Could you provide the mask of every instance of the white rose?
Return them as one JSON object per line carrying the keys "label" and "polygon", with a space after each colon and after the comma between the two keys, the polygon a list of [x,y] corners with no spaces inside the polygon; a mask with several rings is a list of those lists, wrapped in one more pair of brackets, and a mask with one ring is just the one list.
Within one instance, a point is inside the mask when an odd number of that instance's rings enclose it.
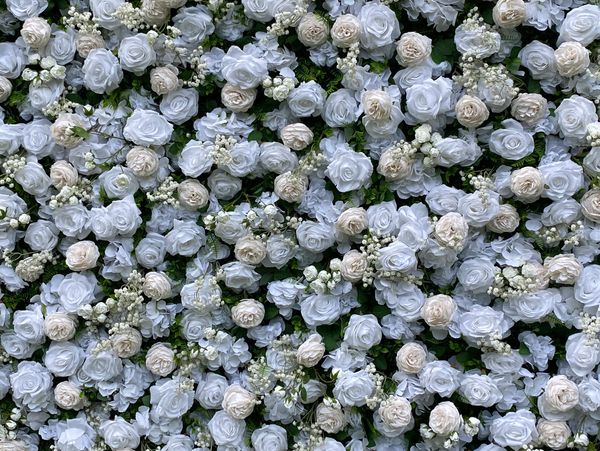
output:
{"label": "white rose", "polygon": [[530,203],[536,201],[541,196],[544,191],[544,181],[542,173],[537,168],[531,167],[526,167],[513,171],[510,176],[510,189],[519,201],[526,203]]}
{"label": "white rose", "polygon": [[173,125],[169,123],[165,117],[158,113],[152,110],[136,109],[133,113],[127,120],[125,127],[123,129],[123,136],[128,140],[138,145],[144,146],[157,145],[164,145],[168,143],[171,137],[173,130]]}
{"label": "white rose", "polygon": [[381,403],[378,412],[384,424],[392,428],[403,428],[409,425],[412,420],[411,404],[406,398],[393,395]]}
{"label": "white rose", "polygon": [[336,222],[336,229],[340,232],[352,236],[359,234],[368,227],[368,222],[366,210],[361,207],[352,207],[341,213]]}
{"label": "white rose", "polygon": [[520,217],[515,207],[509,204],[500,205],[498,214],[490,221],[486,225],[489,230],[496,233],[511,233],[515,231],[519,225]]}
{"label": "white rose", "polygon": [[268,67],[266,59],[260,58],[245,52],[237,46],[233,46],[228,49],[227,53],[223,58],[221,64],[221,72],[223,77],[227,82],[244,89],[256,88],[268,74]]}
{"label": "white rose", "polygon": [[82,58],[87,58],[91,51],[97,49],[103,49],[105,46],[105,42],[102,36],[98,34],[94,33],[78,32],[76,39],[76,47],[79,54]]}
{"label": "white rose", "polygon": [[558,43],[569,41],[576,41],[585,46],[587,46],[600,37],[600,9],[597,5],[589,4],[571,9],[567,14],[560,26],[560,34],[558,39]]}
{"label": "white rose", "polygon": [[50,39],[51,33],[51,28],[47,21],[40,17],[30,17],[25,20],[20,31],[21,36],[27,45],[35,49],[39,49],[45,46]]}
{"label": "white rose", "polygon": [[398,61],[402,66],[409,67],[415,66],[422,63],[431,55],[432,47],[432,40],[428,37],[416,32],[408,32],[401,35],[396,47]]}
{"label": "white rose", "polygon": [[209,192],[197,179],[186,179],[177,186],[178,199],[182,207],[191,210],[197,210],[207,206],[209,199]]}
{"label": "white rose", "polygon": [[53,313],[49,313],[46,317],[44,323],[44,330],[46,335],[50,340],[57,341],[67,341],[74,337],[76,332],[77,322],[71,315],[60,312]]}
{"label": "white rose", "polygon": [[81,241],[73,244],[66,250],[66,265],[73,271],[84,271],[95,267],[100,254],[97,245],[92,241],[85,240],[87,241]]}
{"label": "white rose", "polygon": [[246,390],[238,384],[233,384],[228,386],[223,395],[222,408],[232,417],[236,419],[246,419],[252,412],[256,403],[256,398],[254,394]]}
{"label": "white rose", "polygon": [[322,18],[312,13],[308,13],[302,17],[296,29],[299,41],[307,47],[318,47],[326,42],[329,32],[329,28],[327,22]]}
{"label": "white rose", "polygon": [[501,28],[514,28],[522,24],[525,20],[527,16],[526,13],[526,6],[524,0],[499,0],[494,6],[492,11],[494,23]]}
{"label": "white rose", "polygon": [[142,288],[144,295],[153,300],[159,300],[167,298],[171,295],[172,286],[170,280],[164,273],[158,272],[149,272],[144,277],[144,281]]}
{"label": "white rose", "polygon": [[262,303],[252,299],[243,299],[231,309],[231,316],[234,323],[240,327],[247,329],[255,327],[259,325],[263,321],[265,313],[265,309]]}
{"label": "white rose", "polygon": [[344,255],[341,264],[341,274],[344,279],[351,282],[357,282],[361,280],[368,266],[368,263],[366,255],[357,250],[351,250]]}
{"label": "white rose", "polygon": [[352,314],[344,332],[343,340],[351,347],[359,350],[366,351],[381,342],[382,336],[382,330],[376,317],[373,314],[361,315]]}
{"label": "white rose", "polygon": [[542,95],[534,93],[522,93],[517,96],[517,98],[512,101],[511,108],[511,114],[515,119],[528,125],[534,125],[540,121],[546,116],[547,110],[547,100]]}
{"label": "white rose", "polygon": [[421,311],[421,316],[426,323],[431,327],[440,328],[446,327],[450,322],[457,308],[456,304],[450,296],[439,294],[426,299]]}
{"label": "white rose", "polygon": [[429,422],[429,426],[437,435],[447,436],[454,432],[457,432],[461,426],[463,421],[459,412],[454,403],[448,401],[439,403],[436,407],[434,407],[430,413]]}
{"label": "white rose", "polygon": [[153,48],[149,43],[146,35],[142,33],[138,33],[137,35],[127,37],[121,40],[118,50],[118,54],[119,60],[123,69],[134,73],[139,76],[142,75],[146,68],[155,63],[156,59],[156,54]]}
{"label": "white rose", "polygon": [[56,385],[54,392],[55,401],[58,407],[65,409],[79,410],[83,408],[84,404],[84,399],[80,389],[70,381],[63,381]]}
{"label": "white rose", "polygon": [[150,82],[152,91],[159,95],[167,94],[174,91],[179,88],[178,69],[169,65],[169,66],[153,68],[150,73]]}
{"label": "white rose", "polygon": [[126,158],[126,164],[136,177],[148,177],[156,173],[159,168],[159,158],[156,152],[146,147],[138,146],[134,146],[128,151]]}
{"label": "white rose", "polygon": [[50,168],[50,177],[52,185],[59,190],[66,186],[73,186],[77,184],[79,178],[77,170],[68,162],[64,160],[60,160],[55,162],[54,162]]}
{"label": "white rose", "polygon": [[142,343],[142,337],[139,331],[134,328],[128,327],[118,331],[110,337],[110,341],[114,350],[118,357],[123,358],[130,358],[140,351]]}
{"label": "white rose", "polygon": [[334,434],[345,428],[347,421],[342,409],[337,406],[333,405],[327,405],[324,403],[320,403],[316,409],[316,423],[325,433]]}
{"label": "white rose", "polygon": [[240,239],[236,242],[234,252],[237,259],[243,263],[255,266],[260,264],[266,256],[266,246],[263,240],[252,235],[248,235]]}
{"label": "white rose", "polygon": [[444,215],[435,223],[434,232],[435,237],[441,245],[454,248],[461,248],[463,247],[467,237],[469,228],[465,218],[460,214],[455,212],[451,212]]}
{"label": "white rose", "polygon": [[242,89],[230,83],[226,83],[221,90],[221,100],[224,106],[235,113],[247,112],[253,105],[257,95],[257,90],[252,88],[248,89]]}
{"label": "white rose", "polygon": [[575,75],[583,73],[588,67],[590,63],[589,50],[579,43],[574,41],[569,41],[563,43],[556,49],[554,53],[559,74],[565,77],[571,77]]}
{"label": "white rose", "polygon": [[547,383],[543,394],[541,397],[543,401],[549,405],[552,409],[561,412],[565,412],[569,411],[577,406],[579,401],[579,394],[577,385],[572,381],[563,375],[558,375],[550,378]]}
{"label": "white rose", "polygon": [[410,374],[416,374],[424,367],[427,361],[427,353],[424,347],[418,343],[410,342],[402,346],[398,351],[396,355],[396,362],[398,369]]}
{"label": "white rose", "polygon": [[580,203],[582,208],[583,215],[591,221],[598,223],[600,223],[600,189],[591,189],[585,193],[581,199]]}
{"label": "white rose", "polygon": [[583,269],[583,265],[579,262],[573,254],[560,254],[553,257],[547,257],[544,261],[544,268],[549,278],[553,281],[558,283],[571,285],[575,283],[579,277]]}
{"label": "white rose", "polygon": [[145,363],[148,370],[152,373],[159,376],[164,377],[168,376],[176,367],[174,351],[168,346],[162,343],[155,343],[147,352]]}
{"label": "white rose", "polygon": [[371,159],[362,152],[356,152],[349,150],[342,150],[335,153],[333,158],[326,169],[325,174],[333,183],[338,191],[343,192],[353,191],[370,186],[373,168]]}
{"label": "white rose", "polygon": [[315,333],[309,336],[298,348],[296,354],[297,362],[301,365],[308,368],[313,367],[318,364],[323,357],[326,349],[322,342],[322,338],[319,334]]}
{"label": "white rose", "polygon": [[3,76],[0,76],[0,103],[1,103],[7,100],[10,96],[12,92],[12,85],[9,79]]}
{"label": "white rose", "polygon": [[287,202],[296,203],[301,202],[308,187],[308,178],[302,174],[295,174],[291,172],[287,172],[279,175],[275,178],[274,185],[274,191],[281,199]]}
{"label": "white rose", "polygon": [[489,117],[489,112],[487,107],[483,101],[477,97],[467,95],[463,95],[456,104],[455,109],[457,120],[463,126],[469,128],[474,128],[478,127],[486,121]]}
{"label": "white rose", "polygon": [[83,127],[84,125],[82,119],[77,114],[65,113],[61,113],[50,128],[51,134],[54,139],[58,144],[68,148],[74,147],[82,141],[81,137],[76,136],[73,132],[73,127]]}
{"label": "white rose", "polygon": [[312,143],[314,136],[312,131],[305,125],[301,123],[293,123],[282,128],[280,134],[283,144],[294,150],[302,150]]}
{"label": "white rose", "polygon": [[368,90],[363,93],[362,98],[363,109],[367,117],[377,121],[389,119],[392,111],[392,98],[387,92],[380,90]]}
{"label": "white rose", "polygon": [[348,48],[354,43],[358,42],[360,34],[360,22],[356,16],[349,14],[338,16],[330,31],[332,39],[334,45],[340,48]]}
{"label": "white rose", "polygon": [[537,425],[537,429],[539,436],[539,441],[544,445],[554,450],[559,450],[564,449],[567,447],[572,431],[566,422],[562,421],[551,421],[544,419],[540,419]]}
{"label": "white rose", "polygon": [[360,40],[361,46],[368,50],[372,50],[381,48],[391,44],[400,36],[400,27],[398,19],[395,12],[386,5],[376,2],[367,2],[361,7],[358,17],[360,24]]}

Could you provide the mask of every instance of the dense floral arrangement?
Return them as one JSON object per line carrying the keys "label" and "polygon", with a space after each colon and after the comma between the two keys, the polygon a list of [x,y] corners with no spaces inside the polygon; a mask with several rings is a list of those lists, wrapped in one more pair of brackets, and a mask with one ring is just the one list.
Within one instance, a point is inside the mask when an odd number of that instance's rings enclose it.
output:
{"label": "dense floral arrangement", "polygon": [[69,0],[4,0],[0,16],[0,282],[0,450],[113,451],[199,451],[522,450],[597,449],[600,418],[600,127],[597,116],[600,99],[600,5],[584,0],[499,0],[495,2],[455,0],[241,0]]}

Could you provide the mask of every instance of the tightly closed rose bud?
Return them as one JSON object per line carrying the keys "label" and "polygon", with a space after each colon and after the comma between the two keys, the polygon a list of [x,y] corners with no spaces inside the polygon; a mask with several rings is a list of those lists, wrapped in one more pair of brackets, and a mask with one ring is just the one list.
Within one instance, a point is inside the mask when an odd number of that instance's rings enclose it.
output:
{"label": "tightly closed rose bud", "polygon": [[179,202],[181,206],[189,210],[197,210],[207,206],[209,199],[209,192],[197,179],[187,179],[180,183],[177,188]]}
{"label": "tightly closed rose bud", "polygon": [[544,182],[542,173],[537,168],[529,167],[525,167],[512,172],[510,178],[510,189],[518,200],[525,203],[530,203],[536,201],[540,197],[544,190]]}
{"label": "tightly closed rose bud", "polygon": [[511,115],[517,120],[531,126],[539,122],[546,116],[547,110],[547,100],[542,95],[534,93],[533,94],[527,93],[522,93],[513,100],[511,106]]}
{"label": "tightly closed rose bud", "polygon": [[145,363],[148,370],[152,373],[159,376],[164,377],[168,376],[176,367],[174,351],[168,346],[162,343],[156,343],[147,351]]}
{"label": "tightly closed rose bud", "polygon": [[347,48],[359,41],[360,31],[360,20],[355,16],[350,14],[346,14],[338,17],[333,25],[331,29],[331,35],[333,43],[336,47],[343,48]]}
{"label": "tightly closed rose bud", "polygon": [[171,296],[172,292],[171,293],[172,288],[170,280],[164,273],[158,272],[149,272],[144,277],[144,282],[142,288],[144,295],[153,300],[158,300],[165,299]]}
{"label": "tightly closed rose bud", "polygon": [[44,330],[46,335],[50,340],[57,341],[67,341],[71,339],[75,336],[77,325],[76,319],[74,319],[71,315],[60,312],[54,312],[47,315],[44,321]]}
{"label": "tightly closed rose bud", "polygon": [[30,17],[25,20],[20,31],[21,36],[27,45],[35,49],[39,49],[45,46],[49,42],[51,34],[51,28],[47,21],[40,17]]}
{"label": "tightly closed rose bud", "polygon": [[554,53],[556,59],[557,67],[559,74],[565,77],[571,77],[583,73],[588,67],[590,63],[589,50],[579,43],[574,41],[563,42]]}
{"label": "tightly closed rose bud", "polygon": [[241,238],[236,242],[234,252],[237,259],[241,262],[246,264],[255,266],[260,264],[266,256],[266,245],[261,239],[252,235],[249,235]]}
{"label": "tightly closed rose bud", "polygon": [[114,350],[118,357],[123,358],[130,358],[139,352],[142,344],[142,336],[138,330],[130,327],[119,330],[110,337],[110,341]]}
{"label": "tightly closed rose bud", "polygon": [[72,186],[76,185],[79,179],[78,172],[70,163],[64,160],[60,160],[53,163],[50,169],[50,177],[52,185],[59,190],[66,186]]}
{"label": "tightly closed rose bud", "polygon": [[101,48],[105,48],[105,42],[101,35],[93,33],[77,32],[76,45],[77,51],[82,58],[86,58],[92,50]]}
{"label": "tightly closed rose bud", "polygon": [[443,436],[447,436],[459,430],[463,421],[459,411],[453,403],[449,401],[439,403],[430,413],[429,422],[429,427],[437,434]]}
{"label": "tightly closed rose bud", "polygon": [[428,37],[416,32],[408,32],[401,35],[396,47],[398,63],[403,66],[410,67],[418,65],[425,61],[430,56],[432,49],[432,40]]}
{"label": "tightly closed rose bud", "polygon": [[583,196],[580,202],[582,209],[583,215],[591,221],[598,223],[600,223],[600,189],[593,189],[586,192]]}
{"label": "tightly closed rose bud", "polygon": [[366,255],[357,250],[351,250],[344,255],[341,263],[341,267],[340,271],[343,278],[350,282],[357,282],[361,280],[368,266],[368,263]]}
{"label": "tightly closed rose bud", "polygon": [[248,89],[244,89],[233,85],[229,83],[226,83],[221,90],[221,100],[224,106],[233,112],[239,113],[248,111],[253,105],[257,95],[257,90],[252,88]]}
{"label": "tightly closed rose bud", "polygon": [[340,232],[351,236],[356,235],[366,229],[368,225],[367,214],[365,209],[361,207],[352,207],[341,213],[336,222],[336,229]]}
{"label": "tightly closed rose bud", "polygon": [[127,154],[126,161],[127,167],[138,177],[148,177],[156,173],[159,168],[159,158],[156,152],[148,148],[140,146],[132,147]]}
{"label": "tightly closed rose bud", "polygon": [[421,310],[421,316],[426,323],[431,327],[438,328],[444,328],[449,324],[457,308],[453,299],[449,296],[440,294],[427,298]]}
{"label": "tightly closed rose bud", "polygon": [[308,13],[302,17],[297,27],[298,40],[307,47],[316,47],[324,44],[327,40],[329,33],[329,28],[327,22],[322,18],[312,13]]}
{"label": "tightly closed rose bud", "polygon": [[424,347],[417,343],[411,342],[404,345],[399,349],[396,355],[396,363],[399,370],[409,374],[416,374],[424,367],[427,362],[427,353]]}
{"label": "tightly closed rose bud", "polygon": [[293,123],[282,128],[280,133],[283,144],[294,150],[302,150],[311,144],[314,136],[312,131],[305,125],[301,123]]}
{"label": "tightly closed rose bud", "polygon": [[258,326],[264,320],[265,310],[263,304],[253,299],[245,299],[241,301],[231,309],[231,314],[233,322],[240,327],[247,329]]}
{"label": "tightly closed rose bud", "polygon": [[393,149],[388,149],[382,153],[378,164],[377,171],[380,175],[384,176],[388,181],[396,181],[408,176],[411,172],[412,166],[412,161],[406,157],[399,157]]}
{"label": "tightly closed rose bud", "polygon": [[565,375],[560,375],[549,378],[542,396],[543,402],[548,404],[553,410],[560,412],[566,412],[576,407],[579,402],[579,393],[577,384],[570,380]]}
{"label": "tightly closed rose bud", "polygon": [[377,121],[389,119],[392,109],[392,99],[390,95],[384,91],[380,90],[371,90],[363,92],[362,101],[364,111],[366,116]]}
{"label": "tightly closed rose bud", "polygon": [[82,137],[76,136],[73,132],[74,127],[83,127],[84,124],[80,116],[76,114],[66,113],[61,113],[50,128],[51,135],[58,144],[68,148],[74,147],[82,141]]}
{"label": "tightly closed rose bud", "polygon": [[242,420],[250,416],[256,403],[257,403],[255,395],[242,387],[238,384],[233,384],[228,386],[223,395],[222,408],[232,417],[239,420]]}
{"label": "tightly closed rose bud", "polygon": [[443,246],[459,249],[463,247],[466,241],[469,229],[466,221],[463,216],[455,212],[450,212],[441,217],[436,223],[434,229],[434,235],[438,242]]}
{"label": "tightly closed rose bud", "polygon": [[403,428],[407,426],[411,423],[412,419],[411,404],[406,398],[394,395],[393,395],[382,402],[378,410],[380,416],[383,423],[389,427],[397,429]]}
{"label": "tightly closed rose bud", "polygon": [[540,419],[537,425],[537,429],[539,436],[538,440],[544,445],[553,450],[561,450],[567,448],[572,432],[566,421],[551,421],[544,419]]}
{"label": "tightly closed rose bud", "polygon": [[152,69],[150,73],[150,82],[152,91],[159,95],[163,95],[172,92],[179,88],[180,83],[178,77],[178,69],[173,66],[167,66],[163,67],[157,67]]}
{"label": "tightly closed rose bud", "polygon": [[549,278],[553,281],[557,283],[571,285],[575,283],[579,277],[584,266],[579,262],[573,254],[561,254],[553,257],[547,257],[544,261],[544,268]]}
{"label": "tightly closed rose bud", "polygon": [[287,172],[276,177],[274,183],[274,192],[284,201],[296,203],[301,202],[308,187],[308,178],[304,175]]}
{"label": "tightly closed rose bud", "polygon": [[334,434],[338,432],[347,425],[347,420],[341,408],[335,405],[328,405],[324,403],[320,403],[316,409],[316,419],[315,423],[324,431],[329,434]]}
{"label": "tightly closed rose bud", "polygon": [[12,84],[9,79],[3,76],[0,76],[0,103],[1,103],[7,100],[10,96],[12,92]]}
{"label": "tightly closed rose bud", "polygon": [[298,348],[296,354],[297,362],[301,365],[308,368],[313,367],[318,364],[323,357],[326,349],[322,342],[322,337],[316,333],[309,336]]}
{"label": "tightly closed rose bud", "polygon": [[85,398],[83,397],[80,389],[70,381],[64,381],[59,383],[58,383],[54,389],[54,396],[57,406],[63,409],[70,410],[79,410],[83,408]]}
{"label": "tightly closed rose bud", "polygon": [[484,102],[476,96],[465,95],[460,98],[455,107],[456,116],[459,123],[463,126],[469,128],[474,128],[478,127],[486,121],[489,117],[489,112]]}
{"label": "tightly closed rose bud", "polygon": [[494,23],[501,28],[514,28],[522,24],[526,18],[526,11],[525,2],[522,0],[498,0],[494,6],[492,12]]}
{"label": "tightly closed rose bud", "polygon": [[487,228],[491,231],[497,233],[511,233],[515,231],[519,225],[520,218],[516,208],[509,204],[501,204],[497,215],[493,219],[487,223]]}
{"label": "tightly closed rose bud", "polygon": [[66,265],[73,271],[84,271],[95,267],[100,254],[97,245],[92,241],[87,240],[85,241],[81,241],[73,244],[66,250]]}

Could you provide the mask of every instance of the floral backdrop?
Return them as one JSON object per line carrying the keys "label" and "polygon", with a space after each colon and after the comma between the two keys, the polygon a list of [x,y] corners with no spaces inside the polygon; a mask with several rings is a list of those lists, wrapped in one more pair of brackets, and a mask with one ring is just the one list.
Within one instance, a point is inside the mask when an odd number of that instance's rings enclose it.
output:
{"label": "floral backdrop", "polygon": [[595,450],[600,448],[600,121],[600,2],[593,0],[240,0],[1,0],[0,9],[0,451],[245,451]]}

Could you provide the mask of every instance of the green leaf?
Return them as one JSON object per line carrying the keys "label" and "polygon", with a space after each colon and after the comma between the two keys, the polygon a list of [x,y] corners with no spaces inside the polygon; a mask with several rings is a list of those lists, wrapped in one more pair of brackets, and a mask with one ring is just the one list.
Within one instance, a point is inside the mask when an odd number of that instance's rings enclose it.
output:
{"label": "green leaf", "polygon": [[452,38],[444,39],[435,42],[433,46],[431,56],[434,62],[438,64],[442,62],[447,61],[452,64],[458,57],[458,52],[455,45],[453,37]]}
{"label": "green leaf", "polygon": [[254,129],[248,136],[248,141],[261,141],[263,137],[263,133],[259,130],[258,129]]}
{"label": "green leaf", "polygon": [[74,136],[81,138],[86,139],[90,137],[90,132],[80,126],[74,126],[70,128]]}

